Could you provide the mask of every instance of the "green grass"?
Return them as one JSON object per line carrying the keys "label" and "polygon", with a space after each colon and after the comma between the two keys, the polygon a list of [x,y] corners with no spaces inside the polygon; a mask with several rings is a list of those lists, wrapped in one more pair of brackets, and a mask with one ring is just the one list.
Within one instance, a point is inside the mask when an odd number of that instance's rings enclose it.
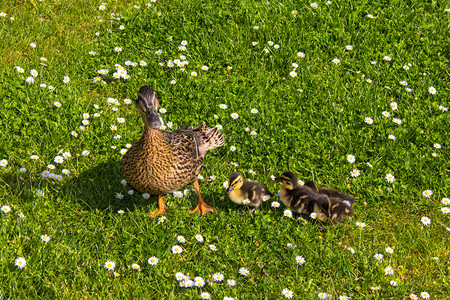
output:
{"label": "green grass", "polygon": [[[12,211],[0,214],[0,298],[111,298],[200,299],[201,292],[211,293],[211,299],[283,299],[282,289],[292,290],[295,299],[315,299],[323,292],[335,299],[344,294],[353,299],[404,299],[427,291],[433,299],[445,299],[450,293],[449,215],[441,212],[443,198],[450,197],[449,150],[450,115],[439,106],[449,107],[449,14],[443,1],[370,1],[359,4],[349,1],[318,2],[318,8],[294,1],[196,1],[157,1],[149,7],[141,1],[109,1],[103,11],[95,1],[15,1],[0,8],[8,16],[0,18],[1,45],[0,50],[0,156],[8,165],[0,168],[0,206],[9,206]],[[168,213],[163,224],[145,215],[156,208],[156,196],[145,200],[140,193],[126,194],[130,187],[121,185],[120,151],[139,138],[144,126],[134,106],[124,104],[124,98],[135,99],[140,86],[151,85],[157,92],[161,104],[168,112],[161,116],[176,129],[181,125],[221,125],[227,144],[207,154],[200,184],[204,200],[218,210],[202,218],[186,213],[198,202],[194,192],[180,199],[165,195]],[[276,191],[280,188],[271,178],[289,169],[303,179],[344,191],[356,197],[354,221],[329,227],[323,233],[317,224],[283,216],[284,208],[275,209],[267,202],[252,215],[228,200],[222,183],[236,170]],[[181,288],[175,278],[177,272],[205,278],[206,287]],[[68,168],[70,175],[59,181],[41,177],[48,164],[56,165],[55,175]],[[178,66],[168,68],[167,63],[183,54],[189,63],[182,72]],[[126,67],[130,79],[114,79],[115,63]],[[60,164],[53,162],[60,150],[69,151],[72,157]],[[105,261],[115,261],[118,278],[104,268]],[[32,68],[39,72],[33,85],[25,82]],[[17,257],[24,257],[27,264],[22,270],[13,265]],[[84,112],[90,114],[90,124],[81,129]],[[212,283],[214,273],[223,273],[225,281]],[[125,66],[125,61],[146,62],[147,66]],[[183,246],[181,255],[170,252],[173,245]],[[160,260],[155,267],[146,262],[152,255]],[[108,97],[118,99],[120,106],[107,104]],[[301,254],[307,262],[300,266],[294,259]],[[240,276],[240,267],[248,268],[250,276]],[[289,76],[294,63],[298,64],[296,77]],[[394,276],[384,275],[387,266],[394,268]],[[186,51],[179,51],[180,41],[187,40]],[[361,171],[359,178],[350,176],[354,167]],[[430,217],[431,225],[422,225],[421,217]],[[393,183],[386,182],[388,172],[396,176]],[[356,163],[346,162],[349,154],[356,155]],[[421,195],[424,190],[433,190],[430,199]],[[227,279],[237,280],[235,287],[227,287]],[[48,243],[41,242],[41,234],[51,236]],[[378,252],[385,256],[379,263],[373,256]],[[99,69],[109,69],[109,75],[98,75]],[[201,244],[194,239],[200,233],[205,239]],[[184,244],[177,242],[179,234],[187,238]],[[130,269],[133,263],[140,264],[140,271]],[[365,124],[365,117],[373,118],[373,125]],[[386,246],[394,248],[394,254],[385,253]],[[213,253],[207,245],[213,244],[219,249]],[[229,116],[234,112],[240,114],[236,121]],[[15,66],[23,67],[25,73],[17,73]],[[367,224],[361,229],[355,225],[356,221]],[[382,111],[389,111],[391,117],[383,118]],[[110,20],[111,13],[124,18]],[[121,200],[114,195],[120,192],[126,196]],[[401,119],[402,125],[394,124],[393,118]],[[391,109],[392,101],[398,104],[398,110]],[[92,82],[97,75],[105,82]],[[56,89],[41,88],[42,82]],[[436,94],[429,94],[429,87],[435,87]],[[36,195],[37,189],[44,192],[43,198]],[[400,82],[407,81],[410,93]],[[63,76],[69,76],[70,82],[63,83]],[[391,279],[398,283],[397,288],[390,285]],[[268,40],[281,47],[268,46]],[[119,125],[118,116],[127,120]],[[48,59],[42,66],[40,56]],[[80,154],[89,149],[88,157]],[[269,202],[280,200],[275,195]],[[226,111],[218,107],[226,103]],[[24,219],[16,217],[22,211]]]}

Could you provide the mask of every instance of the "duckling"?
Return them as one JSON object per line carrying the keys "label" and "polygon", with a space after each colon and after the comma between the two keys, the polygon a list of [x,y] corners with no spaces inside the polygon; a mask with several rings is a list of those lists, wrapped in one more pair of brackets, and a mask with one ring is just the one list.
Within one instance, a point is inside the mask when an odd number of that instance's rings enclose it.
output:
{"label": "duckling", "polygon": [[135,189],[143,193],[158,195],[158,209],[149,215],[153,217],[165,213],[163,195],[177,191],[191,182],[198,193],[198,206],[189,213],[196,213],[201,216],[209,212],[216,210],[204,202],[201,196],[197,177],[202,169],[206,152],[224,144],[224,138],[217,128],[209,128],[203,124],[197,127],[189,127],[183,126],[178,130],[172,132],[161,130],[161,121],[158,113],[159,101],[154,90],[148,86],[142,86],[139,91],[139,96],[135,101],[135,105],[141,116],[145,125],[145,129],[140,139],[134,143],[123,157],[120,166],[121,172],[125,180]]}
{"label": "duckling", "polygon": [[299,186],[297,177],[292,172],[284,172],[281,177],[274,179],[284,184],[280,192],[280,198],[285,205],[289,207],[295,212],[301,214],[307,214],[316,213],[317,217],[321,222],[325,223],[329,222],[336,223],[347,218],[351,218],[353,215],[352,207],[338,197],[329,197],[326,193],[332,193],[327,189],[323,190],[324,193],[319,193],[320,189],[313,183],[309,182],[303,186]]}
{"label": "duckling", "polygon": [[227,188],[227,192],[230,200],[237,204],[247,204],[255,208],[250,211],[253,212],[259,208],[263,201],[263,197],[267,195],[272,197],[273,195],[266,187],[261,184],[255,182],[249,181],[244,181],[243,175],[238,172],[230,174],[228,182],[229,182],[229,187]]}
{"label": "duckling", "polygon": [[334,224],[335,224],[341,221],[348,220],[352,220],[353,216],[353,210],[349,201],[347,200],[343,200],[343,202],[341,198],[330,198],[331,204],[332,202],[331,207],[329,212],[327,215],[329,223],[330,222]]}
{"label": "duckling", "polygon": [[319,188],[314,182],[310,181],[304,183],[304,185],[310,188],[314,191],[315,191],[319,194],[324,194],[328,196],[333,198],[337,198],[346,203],[350,206],[354,204],[355,200],[355,198],[339,191],[324,187]]}

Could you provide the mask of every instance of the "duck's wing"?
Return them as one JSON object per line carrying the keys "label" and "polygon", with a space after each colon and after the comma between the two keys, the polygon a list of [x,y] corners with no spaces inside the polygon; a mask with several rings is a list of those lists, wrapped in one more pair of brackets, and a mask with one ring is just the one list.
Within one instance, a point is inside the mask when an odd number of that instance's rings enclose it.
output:
{"label": "duck's wing", "polygon": [[202,169],[204,156],[199,154],[198,143],[196,136],[191,130],[181,130],[183,129],[170,132],[165,131],[161,131],[171,150],[172,158],[174,173],[177,177],[185,179],[187,183],[191,182],[196,179]]}
{"label": "duck's wing", "polygon": [[204,155],[207,151],[223,145],[225,141],[223,135],[219,131],[217,127],[212,128],[208,128],[205,124],[203,124],[195,128],[191,127],[188,128],[195,134],[198,142],[198,147],[200,155]]}
{"label": "duck's wing", "polygon": [[200,154],[199,153],[198,140],[194,133],[191,130],[181,129],[179,130],[175,130],[171,132],[165,131],[161,131],[164,138],[168,143],[174,155],[178,159],[186,159],[186,160],[199,158]]}

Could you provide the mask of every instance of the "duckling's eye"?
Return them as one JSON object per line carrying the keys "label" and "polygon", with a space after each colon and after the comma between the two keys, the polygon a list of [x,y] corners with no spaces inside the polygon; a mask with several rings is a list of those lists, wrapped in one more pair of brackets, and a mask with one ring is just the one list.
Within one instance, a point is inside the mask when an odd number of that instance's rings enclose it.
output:
{"label": "duckling's eye", "polygon": [[282,184],[283,183],[289,184],[290,182],[290,180],[285,178],[280,179],[282,180]]}
{"label": "duckling's eye", "polygon": [[240,182],[241,182],[241,179],[240,178],[232,182],[231,186],[234,187]]}

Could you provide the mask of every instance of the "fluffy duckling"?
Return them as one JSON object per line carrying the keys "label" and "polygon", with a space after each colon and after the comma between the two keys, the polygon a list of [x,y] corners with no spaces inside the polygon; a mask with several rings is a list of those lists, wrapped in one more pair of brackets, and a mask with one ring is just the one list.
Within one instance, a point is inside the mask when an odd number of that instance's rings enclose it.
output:
{"label": "fluffy duckling", "polygon": [[339,199],[350,206],[354,204],[355,202],[355,198],[339,191],[324,187],[319,188],[314,182],[310,181],[304,183],[304,185],[310,188],[314,191],[315,191],[319,194],[323,194],[328,196],[329,197],[334,198],[338,198]]}
{"label": "fluffy duckling", "polygon": [[354,203],[354,198],[339,192],[327,188],[319,189],[312,181],[302,186],[299,185],[297,177],[292,172],[285,172],[275,180],[281,182],[283,186],[280,191],[280,198],[285,205],[291,208],[292,211],[301,214],[307,214],[316,213],[318,220],[324,223],[330,222],[335,223],[348,218],[350,219],[354,214],[348,199],[352,198]]}
{"label": "fluffy duckling", "polygon": [[230,200],[237,204],[247,204],[255,208],[250,211],[253,212],[259,208],[263,201],[263,197],[267,195],[272,197],[273,195],[266,187],[261,184],[255,182],[249,181],[244,181],[243,175],[238,172],[230,174],[228,182],[230,183],[227,191]]}

